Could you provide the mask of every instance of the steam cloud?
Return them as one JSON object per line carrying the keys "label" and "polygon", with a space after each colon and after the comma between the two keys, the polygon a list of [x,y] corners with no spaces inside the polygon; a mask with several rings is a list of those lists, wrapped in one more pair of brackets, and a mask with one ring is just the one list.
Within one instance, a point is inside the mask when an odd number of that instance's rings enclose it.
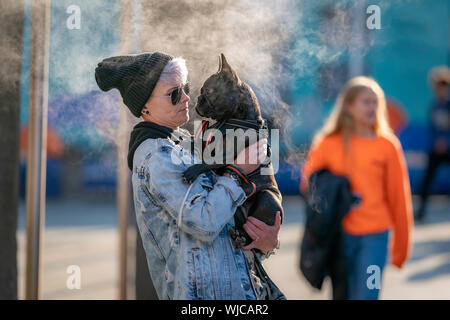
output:
{"label": "steam cloud", "polygon": [[[270,0],[254,1],[249,0],[231,1],[194,0],[106,1],[78,0],[77,4],[81,10],[81,30],[69,30],[65,24],[69,15],[65,10],[74,2],[68,0],[52,1],[50,45],[50,102],[49,115],[56,113],[54,126],[62,126],[67,139],[74,138],[78,131],[97,137],[98,147],[103,143],[116,143],[119,105],[116,92],[102,93],[106,98],[91,100],[90,107],[79,108],[73,103],[70,117],[65,115],[67,105],[60,102],[65,95],[75,99],[86,97],[90,92],[98,90],[94,77],[95,66],[103,58],[120,54],[120,39],[127,39],[131,42],[130,53],[161,51],[187,59],[190,81],[192,85],[191,107],[196,103],[196,95],[204,80],[218,68],[218,56],[222,51],[243,80],[251,85],[260,101],[264,116],[272,120],[273,127],[287,129],[305,125],[315,106],[303,102],[299,103],[288,93],[293,89],[306,91],[310,89],[305,81],[318,72],[317,65],[333,62],[352,50],[359,50],[364,54],[370,45],[362,32],[354,36],[351,27],[352,1],[322,1],[319,5],[316,1]],[[126,6],[131,7],[131,28],[121,29],[121,10]],[[292,154],[298,154],[298,150],[289,143],[289,134],[282,134],[283,141]],[[191,120],[199,117],[193,113],[191,108]],[[131,128],[136,119],[129,119]],[[90,128],[85,131],[87,118]],[[362,4],[360,9],[366,10]]]}

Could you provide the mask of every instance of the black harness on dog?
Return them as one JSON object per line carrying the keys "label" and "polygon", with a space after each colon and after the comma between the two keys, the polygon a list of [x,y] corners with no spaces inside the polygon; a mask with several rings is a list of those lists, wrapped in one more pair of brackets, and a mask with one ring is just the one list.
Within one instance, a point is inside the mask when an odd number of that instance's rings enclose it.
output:
{"label": "black harness on dog", "polygon": [[[252,120],[248,120],[234,119],[232,118],[217,122],[210,126],[210,122],[207,120],[203,120],[202,124],[195,134],[194,140],[197,140],[200,135],[200,133],[204,134],[208,129],[214,129],[218,130],[223,134],[225,134],[227,129],[242,129],[246,130],[251,129],[256,130],[258,134],[261,132],[265,133],[262,138],[267,138],[268,135],[266,122],[264,119]],[[208,146],[213,136],[213,132],[211,132],[207,138],[206,142],[206,146]]]}
{"label": "black harness on dog", "polygon": [[[222,134],[224,134],[226,129],[235,129],[240,128],[245,130],[250,129],[255,129],[259,134],[259,131],[264,129],[267,130],[267,125],[265,119],[250,120],[246,120],[230,118],[220,121],[216,122],[215,124],[210,127],[221,131]],[[200,128],[197,132],[195,136],[195,140],[196,140],[200,132],[205,132],[209,126],[209,121],[204,119]],[[206,101],[210,108],[214,109],[213,105],[209,99],[206,94],[201,94],[200,97]],[[233,115],[238,107],[238,103],[234,103],[233,110],[229,113]],[[202,116],[202,115],[197,109],[197,113]],[[207,139],[207,145],[209,144]],[[210,137],[207,138],[210,139]]]}
{"label": "black harness on dog", "polygon": [[[257,133],[263,132],[263,135],[258,138],[268,138],[268,129],[266,121],[265,119],[247,120],[230,118],[224,120],[215,122],[214,124],[210,126],[210,121],[206,120],[203,120],[201,125],[195,134],[194,138],[192,140],[193,145],[198,139],[201,133],[204,134],[209,128],[218,130],[224,135],[227,129],[242,129],[246,130],[251,129],[256,130]],[[261,171],[261,167],[269,167],[270,163],[263,164],[256,170],[246,175],[247,177],[251,177],[255,175],[259,175]],[[214,135],[212,131],[206,139],[205,148],[209,145]],[[208,104],[213,109],[213,105],[205,94],[200,95]],[[271,148],[269,142],[267,145],[267,155],[270,159],[271,155]],[[233,110],[230,114],[234,114],[239,104],[234,104]],[[266,187],[268,188],[272,186],[270,183]],[[197,110],[198,115],[202,114]]]}
{"label": "black harness on dog", "polygon": [[[246,130],[251,129],[257,130],[258,135],[261,131],[264,135],[259,138],[268,138],[268,128],[265,119],[252,120],[248,120],[236,119],[232,118],[225,120],[216,122],[210,126],[210,121],[206,120],[203,120],[201,126],[197,131],[192,142],[193,143],[199,139],[201,133],[203,136],[208,129],[215,129],[220,131],[224,135],[227,129],[242,129]],[[256,170],[246,175],[247,177],[251,177],[255,175],[260,175],[262,167],[268,167],[270,163],[263,164]],[[205,148],[209,145],[214,135],[212,131],[206,139]],[[271,148],[269,142],[267,145],[267,155],[270,159],[271,155]],[[271,184],[267,184],[267,188],[271,187]]]}

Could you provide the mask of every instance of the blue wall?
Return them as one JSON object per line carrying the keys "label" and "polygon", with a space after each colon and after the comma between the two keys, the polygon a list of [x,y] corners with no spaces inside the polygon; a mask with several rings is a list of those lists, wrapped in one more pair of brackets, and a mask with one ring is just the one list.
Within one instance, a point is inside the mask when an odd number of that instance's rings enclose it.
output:
{"label": "blue wall", "polygon": [[[364,49],[364,74],[374,77],[385,91],[386,97],[400,103],[408,118],[408,125],[399,136],[403,146],[409,167],[411,186],[414,193],[419,191],[426,164],[426,154],[429,147],[428,126],[428,115],[432,98],[432,93],[428,83],[428,72],[433,66],[449,64],[449,39],[450,21],[449,16],[450,2],[445,0],[423,0],[419,1],[366,1],[364,8],[371,4],[379,5],[381,12],[381,30],[364,30],[368,44]],[[342,77],[348,67],[349,59],[348,52],[344,50],[339,55],[323,64],[313,56],[308,63],[309,72],[298,77],[291,89],[290,104],[295,117],[291,135],[297,146],[307,147],[314,133],[320,126],[333,105],[337,92],[331,96],[324,96],[321,87],[321,67],[339,70],[333,76],[336,83],[342,85],[348,78],[347,74]],[[304,14],[312,17],[305,21],[311,24],[318,23],[321,10],[327,5],[338,10],[351,8],[352,2],[347,1],[333,2],[326,1],[309,8],[309,12]],[[433,185],[433,193],[450,194],[450,166],[442,166],[438,172]],[[294,191],[293,185],[298,183],[298,179],[293,179],[282,173],[276,178],[288,194]],[[318,46],[328,44],[312,40]],[[304,57],[298,57],[304,64]],[[312,25],[304,25],[307,30]]]}

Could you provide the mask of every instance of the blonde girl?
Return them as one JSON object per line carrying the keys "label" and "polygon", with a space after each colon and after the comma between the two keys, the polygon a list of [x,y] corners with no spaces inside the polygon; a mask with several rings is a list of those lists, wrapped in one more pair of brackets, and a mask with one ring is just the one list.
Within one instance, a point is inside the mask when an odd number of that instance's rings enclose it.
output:
{"label": "blonde girl", "polygon": [[[411,232],[413,223],[412,206],[408,173],[401,144],[390,128],[387,117],[385,94],[378,83],[372,78],[361,76],[352,79],[344,86],[331,113],[315,136],[302,172],[301,192],[308,188],[308,178],[312,173],[321,169],[327,169],[336,174],[346,176],[350,182],[352,193],[361,197],[360,205],[352,208],[342,221],[347,272],[348,299],[378,299],[382,272],[388,257],[389,231],[392,231],[391,248],[391,263],[399,269],[403,266],[409,255],[411,244]],[[376,271],[380,278],[368,279]]]}

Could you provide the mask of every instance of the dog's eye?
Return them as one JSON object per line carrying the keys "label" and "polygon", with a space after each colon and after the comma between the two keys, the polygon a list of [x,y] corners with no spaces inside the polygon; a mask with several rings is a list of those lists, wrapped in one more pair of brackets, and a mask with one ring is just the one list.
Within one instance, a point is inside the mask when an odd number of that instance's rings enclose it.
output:
{"label": "dog's eye", "polygon": [[208,94],[212,94],[214,91],[214,89],[210,88],[208,90]]}

